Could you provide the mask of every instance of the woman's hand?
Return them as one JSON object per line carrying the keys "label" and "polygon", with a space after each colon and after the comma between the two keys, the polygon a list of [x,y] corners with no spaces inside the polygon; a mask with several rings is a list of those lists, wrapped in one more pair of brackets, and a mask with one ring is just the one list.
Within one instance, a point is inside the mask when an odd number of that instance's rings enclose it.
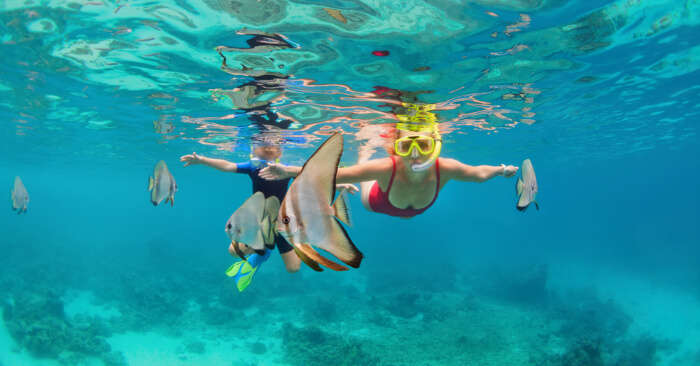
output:
{"label": "woman's hand", "polygon": [[190,165],[195,165],[201,163],[201,159],[200,158],[196,153],[196,152],[191,153],[193,154],[184,155],[180,157],[180,162],[185,162],[184,167],[186,167]]}
{"label": "woman's hand", "polygon": [[260,170],[259,175],[262,178],[266,180],[277,180],[286,179],[292,176],[287,172],[285,165],[277,163],[269,163],[266,167]]}
{"label": "woman's hand", "polygon": [[351,194],[354,194],[360,190],[354,185],[352,184],[346,183],[344,184],[337,184],[336,186],[336,190],[341,191],[346,191]]}
{"label": "woman's hand", "polygon": [[503,175],[506,178],[514,176],[517,172],[519,168],[515,166],[511,165],[507,165],[509,166],[504,166]]}

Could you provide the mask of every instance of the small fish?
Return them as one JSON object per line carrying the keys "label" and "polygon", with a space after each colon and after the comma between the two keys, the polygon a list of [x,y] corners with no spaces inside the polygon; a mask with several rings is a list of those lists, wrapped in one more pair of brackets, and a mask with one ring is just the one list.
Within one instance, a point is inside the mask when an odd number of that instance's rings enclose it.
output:
{"label": "small fish", "polygon": [[289,189],[280,207],[277,223],[277,232],[284,236],[294,247],[301,260],[314,269],[318,268],[319,263],[333,270],[342,271],[348,268],[329,260],[318,253],[312,246],[316,246],[330,253],[351,267],[359,268],[363,255],[354,244],[340,222],[349,223],[349,216],[346,202],[342,193],[333,201],[335,194],[335,179],[343,147],[343,138],[341,133],[333,133],[307,161]]}
{"label": "small fish", "polygon": [[323,8],[323,9],[328,15],[345,24],[347,24],[347,20],[340,10],[336,9],[328,8]]}
{"label": "small fish", "polygon": [[385,57],[389,55],[389,51],[385,50],[374,50],[376,51],[372,51],[372,55],[381,57]]}
{"label": "small fish", "polygon": [[29,195],[27,191],[20,178],[16,176],[14,181],[14,185],[11,193],[12,209],[19,212],[17,213],[19,214],[27,212],[27,206],[29,202]]}
{"label": "small fish", "polygon": [[516,192],[518,197],[518,201],[516,207],[519,211],[524,211],[532,202],[539,211],[539,204],[535,201],[538,188],[535,172],[530,159],[525,159],[522,164],[521,170],[521,177],[519,177],[516,183]]}
{"label": "small fish", "polygon": [[232,215],[226,223],[225,230],[238,254],[241,258],[246,259],[236,243],[242,243],[250,247],[260,254],[264,254],[265,249],[274,249],[274,242],[275,234],[274,229],[279,208],[279,200],[273,196],[265,198],[263,193],[258,191],[246,200]]}
{"label": "small fish", "polygon": [[156,165],[154,169],[153,177],[149,177],[149,185],[148,189],[151,193],[150,200],[155,207],[165,199],[166,204],[169,200],[172,207],[174,204],[174,196],[178,188],[174,178],[169,171],[165,162],[161,160]]}

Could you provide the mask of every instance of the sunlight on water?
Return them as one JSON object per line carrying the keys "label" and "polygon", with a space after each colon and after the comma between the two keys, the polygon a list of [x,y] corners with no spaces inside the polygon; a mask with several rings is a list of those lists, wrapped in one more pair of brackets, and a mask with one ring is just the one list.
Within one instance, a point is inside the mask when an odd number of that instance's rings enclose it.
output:
{"label": "sunlight on water", "polygon": [[[477,365],[486,366],[700,366],[700,254],[697,122],[700,115],[700,0],[471,0],[172,0],[0,0],[0,182],[21,176],[27,191],[10,193],[13,201],[29,200],[27,212],[6,210],[0,222],[0,366],[48,365],[397,366]],[[334,132],[344,135],[340,167],[352,166],[370,151],[381,157],[396,153],[398,130],[413,123],[431,142],[408,136],[406,148],[478,165],[503,166],[498,178],[486,184],[452,183],[441,192],[438,167],[434,208],[408,221],[364,211],[359,193],[349,198],[354,224],[348,231],[365,256],[360,270],[289,273],[276,254],[242,294],[224,273],[233,261],[226,249],[231,241],[221,230],[227,218],[249,197],[249,181],[199,167],[184,168],[178,157],[191,153],[238,162],[254,161],[254,147],[282,144],[284,164],[301,165]],[[508,164],[518,165],[528,157],[537,168],[542,203],[522,214],[513,208],[531,184],[502,179]],[[313,202],[318,193],[300,192],[300,205]],[[169,168],[154,173],[153,166],[162,159]],[[336,182],[316,175],[308,181]]]}

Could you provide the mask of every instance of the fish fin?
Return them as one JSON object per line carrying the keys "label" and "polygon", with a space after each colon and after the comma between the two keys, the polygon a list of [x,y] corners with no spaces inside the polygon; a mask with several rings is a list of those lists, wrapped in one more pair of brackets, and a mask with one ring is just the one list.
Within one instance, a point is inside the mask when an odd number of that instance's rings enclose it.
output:
{"label": "fish fin", "polygon": [[339,220],[349,226],[353,226],[350,217],[350,213],[349,208],[346,201],[344,191],[341,191],[333,204],[334,214]]}
{"label": "fish fin", "polygon": [[270,235],[270,222],[268,216],[265,216],[260,224],[260,230],[262,234],[263,238],[263,241],[266,246],[270,243],[271,240]]}
{"label": "fish fin", "polygon": [[174,196],[170,196],[170,202],[172,208],[174,205]]}
{"label": "fish fin", "polygon": [[315,271],[320,272],[324,271],[323,270],[317,263],[312,260],[301,251],[295,246],[294,245],[294,250],[296,254],[300,259],[304,263]]}
{"label": "fish fin", "polygon": [[265,211],[266,215],[270,217],[270,221],[271,223],[276,221],[277,219],[278,214],[280,206],[280,202],[278,198],[275,196],[271,196],[265,199]]}
{"label": "fish fin", "polygon": [[334,216],[331,223],[332,229],[332,233],[329,239],[331,243],[326,250],[342,261],[346,264],[354,268],[358,268],[363,258],[363,254],[359,250],[354,244],[344,228]]}
{"label": "fish fin", "polygon": [[260,250],[255,250],[255,253],[261,256],[264,256],[266,254],[266,250],[264,249]]}
{"label": "fish fin", "polygon": [[261,250],[265,248],[265,240],[264,240],[262,231],[259,229],[256,234],[255,241],[250,245],[253,249],[257,250]]}
{"label": "fish fin", "polygon": [[[333,200],[335,196],[336,178],[337,168],[341,158],[343,150],[343,136],[340,132],[336,132],[316,149],[316,150],[307,160],[303,165],[301,170],[292,184],[293,186],[299,181],[303,174],[305,169],[310,162],[312,162],[319,152],[325,151],[324,147],[328,144],[331,149],[333,144],[337,144],[341,145],[338,147],[339,151],[335,163],[335,171],[332,177],[332,182],[329,196],[327,202],[330,204]],[[319,158],[326,161],[328,159]]]}
{"label": "fish fin", "polygon": [[524,206],[522,206],[516,205],[516,207],[519,211],[523,212],[527,209],[528,205]]}
{"label": "fish fin", "polygon": [[539,211],[540,208],[539,207],[538,203],[535,201],[534,203],[537,210]]}
{"label": "fish fin", "polygon": [[301,251],[311,259],[316,262],[326,267],[335,271],[347,271],[348,268],[332,261],[322,256],[312,247],[308,244],[301,244],[297,246],[299,249]]}
{"label": "fish fin", "polygon": [[276,230],[273,222],[275,222],[268,216],[267,218],[268,222],[269,230],[268,234],[269,240],[268,244],[272,246],[273,249],[275,245]]}
{"label": "fish fin", "polygon": [[242,260],[247,261],[245,255],[240,248],[238,242],[232,241],[232,245],[234,249],[234,251]]}
{"label": "fish fin", "polygon": [[154,181],[153,177],[149,176],[149,180],[148,189],[150,191],[153,189],[154,185]]}
{"label": "fish fin", "polygon": [[265,247],[268,249],[274,249],[276,245],[275,241],[276,237],[276,232],[275,234],[274,229],[272,229],[272,230],[269,235],[270,235],[270,238],[269,242],[265,244]]}
{"label": "fish fin", "polygon": [[522,193],[524,185],[523,179],[519,177],[517,180],[516,185],[516,192],[519,197]]}

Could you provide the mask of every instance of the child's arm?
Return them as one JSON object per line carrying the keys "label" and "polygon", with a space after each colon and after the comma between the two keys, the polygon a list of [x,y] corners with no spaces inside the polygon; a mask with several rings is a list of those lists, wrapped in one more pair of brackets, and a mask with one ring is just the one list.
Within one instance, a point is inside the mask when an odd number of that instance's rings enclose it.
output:
{"label": "child's arm", "polygon": [[208,158],[204,156],[198,155],[194,152],[191,154],[185,155],[180,158],[180,161],[185,162],[184,166],[186,167],[190,165],[202,164],[219,170],[225,172],[238,172],[238,168],[237,164],[222,159],[218,159]]}

